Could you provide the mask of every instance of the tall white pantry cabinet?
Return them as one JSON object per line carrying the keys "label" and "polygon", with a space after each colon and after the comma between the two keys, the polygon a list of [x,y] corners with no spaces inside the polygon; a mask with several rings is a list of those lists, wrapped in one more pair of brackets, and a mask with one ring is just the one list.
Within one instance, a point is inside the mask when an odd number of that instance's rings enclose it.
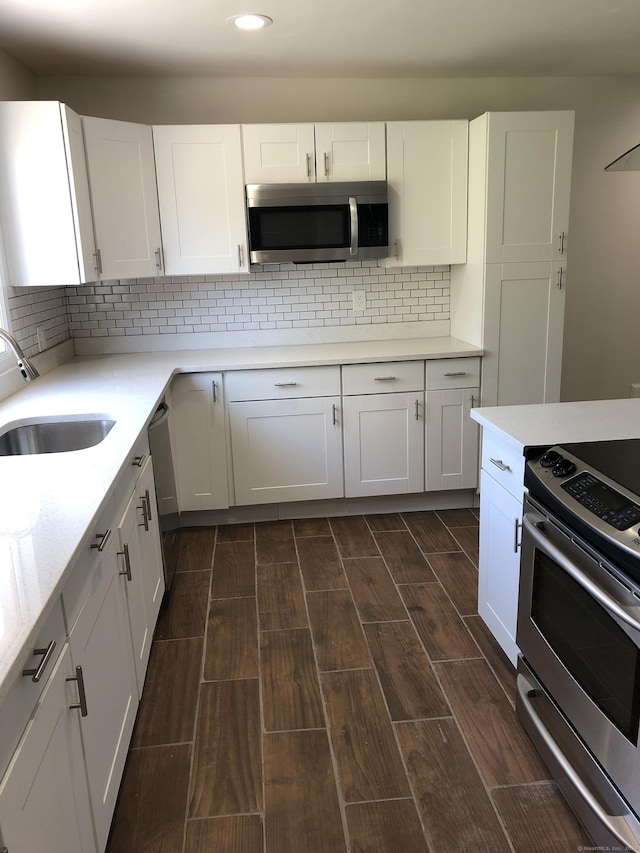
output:
{"label": "tall white pantry cabinet", "polygon": [[469,123],[468,263],[451,268],[451,334],[485,349],[482,366],[482,406],[551,402],[559,401],[565,289],[574,116],[573,112],[489,112]]}

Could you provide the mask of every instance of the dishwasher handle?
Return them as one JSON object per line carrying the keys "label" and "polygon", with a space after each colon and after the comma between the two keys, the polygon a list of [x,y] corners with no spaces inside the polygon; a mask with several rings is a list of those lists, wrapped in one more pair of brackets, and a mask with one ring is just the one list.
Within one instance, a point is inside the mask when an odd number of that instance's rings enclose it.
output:
{"label": "dishwasher handle", "polygon": [[149,430],[154,429],[168,419],[170,412],[170,407],[164,400],[158,407],[151,420],[148,428]]}

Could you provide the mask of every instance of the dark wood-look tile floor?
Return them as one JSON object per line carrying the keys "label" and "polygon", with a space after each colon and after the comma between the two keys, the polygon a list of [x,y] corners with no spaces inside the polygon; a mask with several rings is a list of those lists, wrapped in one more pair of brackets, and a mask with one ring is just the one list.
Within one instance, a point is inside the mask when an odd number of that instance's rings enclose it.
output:
{"label": "dark wood-look tile floor", "polygon": [[109,853],[475,853],[522,853],[537,850],[572,853],[591,844],[563,800],[515,717],[515,673],[477,614],[478,514],[467,509],[236,525],[181,531],[179,575],[156,631],[147,679],[109,841]]}

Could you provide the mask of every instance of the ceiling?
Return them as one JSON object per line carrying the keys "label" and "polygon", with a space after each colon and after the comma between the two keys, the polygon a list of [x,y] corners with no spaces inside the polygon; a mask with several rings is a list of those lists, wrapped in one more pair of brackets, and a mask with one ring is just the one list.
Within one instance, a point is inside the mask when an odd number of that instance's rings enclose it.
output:
{"label": "ceiling", "polygon": [[[0,0],[0,47],[37,75],[160,76],[443,77],[640,75],[640,0],[385,0],[172,0]],[[272,16],[274,25],[260,32],[240,32],[224,21],[228,16],[249,11]]]}

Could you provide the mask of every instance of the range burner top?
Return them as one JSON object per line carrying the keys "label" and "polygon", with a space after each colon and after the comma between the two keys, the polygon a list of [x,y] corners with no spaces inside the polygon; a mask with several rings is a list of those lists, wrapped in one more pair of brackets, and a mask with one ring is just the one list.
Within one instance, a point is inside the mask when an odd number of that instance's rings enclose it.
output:
{"label": "range burner top", "polygon": [[587,442],[562,445],[561,448],[577,458],[593,469],[636,495],[640,502],[640,439],[629,439],[598,442]]}

